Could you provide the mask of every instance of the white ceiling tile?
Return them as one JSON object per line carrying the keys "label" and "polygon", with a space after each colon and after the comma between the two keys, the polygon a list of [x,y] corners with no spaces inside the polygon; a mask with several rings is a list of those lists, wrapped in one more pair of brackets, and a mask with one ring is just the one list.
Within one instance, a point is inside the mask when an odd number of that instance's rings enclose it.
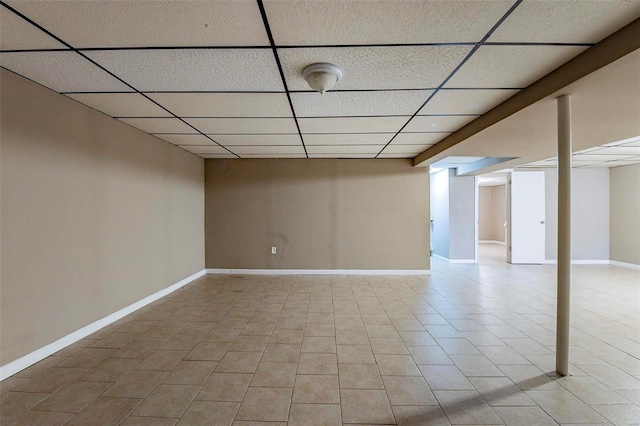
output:
{"label": "white ceiling tile", "polygon": [[640,16],[640,2],[634,1],[589,1],[581,0],[541,1],[523,1],[508,18],[504,21],[492,35],[488,41],[493,42],[535,42],[558,43],[595,43],[599,41]]}
{"label": "white ceiling tile", "polygon": [[336,85],[337,90],[370,89],[426,89],[438,87],[471,50],[472,46],[403,46],[399,47],[371,47],[278,49],[278,51],[289,90],[309,90],[309,86],[302,76],[302,71],[307,65],[319,62],[327,62],[339,65],[343,71],[343,76]]}
{"label": "white ceiling tile", "polygon": [[188,118],[184,119],[204,133],[211,134],[299,134],[293,118]]}
{"label": "white ceiling tile", "polygon": [[299,134],[288,134],[286,135],[211,135],[210,137],[219,143],[226,146],[233,147],[241,145],[272,145],[276,146],[285,145],[303,146]]}
{"label": "white ceiling tile", "polygon": [[85,54],[140,91],[283,91],[283,84],[272,51],[268,49],[160,49],[158,50],[130,50],[86,51]]}
{"label": "white ceiling tile", "polygon": [[275,42],[280,45],[374,44],[464,42],[478,42],[506,12],[512,5],[513,1],[388,1],[384,0],[372,1],[307,1],[293,2],[284,0],[266,0],[265,7]]}
{"label": "white ceiling tile", "polygon": [[634,155],[608,155],[586,154],[574,154],[572,157],[572,161],[608,161],[626,159]]}
{"label": "white ceiling tile", "polygon": [[65,51],[60,51],[50,52],[20,52],[0,53],[0,66],[1,66],[59,92],[73,91],[94,92],[114,91],[119,92],[131,92],[131,89],[75,52]]}
{"label": "white ceiling tile", "polygon": [[388,153],[385,149],[381,154],[376,157],[379,158],[413,158],[415,154],[407,153]]}
{"label": "white ceiling tile", "polygon": [[479,48],[475,53],[453,76],[447,83],[445,87],[456,88],[524,88],[552,71],[586,49],[586,47],[566,46],[502,46],[486,45]]}
{"label": "white ceiling tile", "polygon": [[149,133],[197,133],[197,131],[193,129],[183,122],[176,118],[124,118],[120,120],[137,128]]}
{"label": "white ceiling tile", "polygon": [[243,153],[242,158],[280,158],[284,159],[291,158],[307,158],[307,155],[303,153],[302,154],[288,153],[282,153],[280,154],[244,154]]}
{"label": "white ceiling tile", "polygon": [[391,143],[393,145],[432,145],[440,141],[449,135],[451,133],[408,133],[402,132],[396,136]]}
{"label": "white ceiling tile", "polygon": [[227,153],[229,154],[197,154],[201,157],[207,159],[236,159],[239,158],[234,155],[232,154]]}
{"label": "white ceiling tile", "polygon": [[136,93],[108,93],[102,94],[92,93],[86,94],[72,94],[66,95],[71,98],[113,117],[172,117],[169,113],[141,95]]}
{"label": "white ceiling tile", "polygon": [[173,144],[180,145],[215,145],[215,142],[211,140],[205,136],[198,134],[161,134],[153,134],[157,137]]}
{"label": "white ceiling tile", "polygon": [[238,155],[250,155],[271,154],[275,155],[282,154],[297,154],[304,155],[304,149],[302,145],[282,146],[234,146],[229,148]]}
{"label": "white ceiling tile", "polygon": [[400,116],[398,117],[364,117],[342,118],[299,118],[298,122],[303,133],[379,133],[386,132],[395,134],[408,120],[409,116]]}
{"label": "white ceiling tile", "polygon": [[0,6],[0,50],[7,50],[45,49],[65,49],[67,47],[17,15],[5,8]]}
{"label": "white ceiling tile", "polygon": [[377,153],[313,153],[309,153],[309,158],[330,158],[351,159],[374,159]]}
{"label": "white ceiling tile", "polygon": [[394,134],[303,134],[304,141],[307,146],[314,145],[374,145],[387,144]]}
{"label": "white ceiling tile", "polygon": [[488,90],[483,89],[479,90],[441,90],[420,110],[419,115],[438,114],[482,114],[506,100],[519,91],[515,90]]}
{"label": "white ceiling tile", "polygon": [[181,148],[196,154],[229,154],[229,151],[219,146],[215,145],[182,145]]}
{"label": "white ceiling tile", "polygon": [[429,97],[432,90],[420,91],[392,91],[370,92],[328,92],[323,95],[315,92],[311,93],[292,93],[291,96],[296,115],[300,117],[333,116],[364,116],[387,115],[413,115]]}
{"label": "white ceiling tile", "polygon": [[416,155],[424,151],[434,145],[398,145],[393,143],[387,146],[383,152],[383,154],[409,154]]}
{"label": "white ceiling tile", "polygon": [[15,8],[76,48],[91,47],[209,46],[246,45],[253,46],[269,44],[259,9],[255,1],[248,0],[216,1],[38,1],[9,0],[9,5]]}
{"label": "white ceiling tile", "polygon": [[292,117],[290,106],[285,93],[147,93],[148,96],[179,116],[186,117]]}
{"label": "white ceiling tile", "polygon": [[386,145],[381,144],[379,145],[343,145],[321,146],[307,146],[307,151],[310,155],[312,154],[341,154],[345,153],[356,154],[371,154],[375,155]]}
{"label": "white ceiling tile", "polygon": [[640,155],[640,146],[631,146],[619,145],[621,146],[605,147],[600,147],[593,149],[589,150],[589,153],[598,154],[628,155]]}
{"label": "white ceiling tile", "polygon": [[474,116],[415,116],[403,130],[405,132],[452,132],[457,130],[466,124],[472,121],[477,117]]}

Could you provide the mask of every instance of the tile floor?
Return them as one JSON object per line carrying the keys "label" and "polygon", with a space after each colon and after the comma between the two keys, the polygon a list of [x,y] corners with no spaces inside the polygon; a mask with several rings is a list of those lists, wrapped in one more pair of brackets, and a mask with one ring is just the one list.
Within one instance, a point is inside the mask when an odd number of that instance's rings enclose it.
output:
{"label": "tile floor", "polygon": [[554,266],[515,266],[488,260],[478,265],[452,265],[433,261],[433,276],[206,276],[0,383],[2,425],[285,425],[392,424],[404,425],[497,424],[640,424],[640,271],[608,266],[575,266],[573,283],[572,376],[558,379],[554,374]]}

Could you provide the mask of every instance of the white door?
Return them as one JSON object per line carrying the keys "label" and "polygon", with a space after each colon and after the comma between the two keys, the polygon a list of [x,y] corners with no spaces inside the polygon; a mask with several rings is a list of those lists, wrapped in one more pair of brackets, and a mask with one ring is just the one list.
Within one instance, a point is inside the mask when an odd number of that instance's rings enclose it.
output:
{"label": "white door", "polygon": [[545,259],[545,187],[544,172],[540,171],[533,172],[512,172],[510,178],[509,193],[510,204],[509,237],[508,246],[510,250],[510,263],[517,264],[542,264]]}

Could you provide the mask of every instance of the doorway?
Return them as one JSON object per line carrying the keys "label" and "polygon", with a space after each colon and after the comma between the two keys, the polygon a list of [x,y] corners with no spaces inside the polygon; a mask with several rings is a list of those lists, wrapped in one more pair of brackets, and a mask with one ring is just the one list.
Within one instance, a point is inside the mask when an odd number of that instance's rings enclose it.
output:
{"label": "doorway", "polygon": [[492,173],[494,174],[484,175],[478,178],[478,251],[478,263],[495,262],[506,263],[507,259],[506,246],[507,204],[507,173]]}

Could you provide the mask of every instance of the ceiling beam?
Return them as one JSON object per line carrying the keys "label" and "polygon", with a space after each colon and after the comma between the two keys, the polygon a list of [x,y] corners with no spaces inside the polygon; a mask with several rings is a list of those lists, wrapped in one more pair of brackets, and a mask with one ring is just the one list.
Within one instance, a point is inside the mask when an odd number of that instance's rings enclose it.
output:
{"label": "ceiling beam", "polygon": [[560,90],[568,85],[640,48],[640,18],[639,18],[609,36],[519,92],[507,100],[487,112],[436,144],[416,156],[413,160],[414,166],[418,166],[446,150],[500,121],[546,97]]}

